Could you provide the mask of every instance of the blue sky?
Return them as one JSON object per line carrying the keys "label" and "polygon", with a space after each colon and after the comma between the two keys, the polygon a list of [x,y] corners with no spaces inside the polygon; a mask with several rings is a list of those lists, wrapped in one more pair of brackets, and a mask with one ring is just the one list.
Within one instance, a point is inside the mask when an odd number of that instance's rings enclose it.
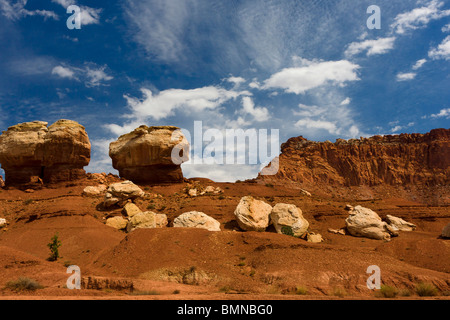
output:
{"label": "blue sky", "polygon": [[[291,137],[302,135],[308,139],[321,141],[381,134],[424,133],[436,128],[449,128],[450,105],[450,1],[436,0],[401,0],[389,1],[319,0],[313,1],[291,0],[121,0],[117,1],[47,0],[0,0],[0,129],[5,130],[10,126],[22,122],[40,120],[52,123],[59,119],[74,119],[86,127],[92,144],[91,172],[114,172],[108,154],[109,142],[141,125],[174,125],[192,131],[194,121],[203,121],[203,127],[222,130],[238,128],[280,129],[280,144]],[[204,176],[223,182],[255,177],[260,166],[190,166],[183,167],[186,177]],[[81,29],[68,29],[66,7],[77,4],[82,10]],[[381,29],[368,29],[366,21],[370,16],[366,8],[376,4],[381,10]]]}

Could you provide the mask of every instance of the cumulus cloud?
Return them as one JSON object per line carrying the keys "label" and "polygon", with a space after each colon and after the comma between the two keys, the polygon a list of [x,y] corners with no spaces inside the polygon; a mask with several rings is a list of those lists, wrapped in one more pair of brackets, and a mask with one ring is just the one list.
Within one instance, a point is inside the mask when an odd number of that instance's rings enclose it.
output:
{"label": "cumulus cloud", "polygon": [[403,81],[407,81],[415,79],[415,77],[418,75],[415,73],[398,73],[396,79],[397,77],[397,81],[401,82]]}
{"label": "cumulus cloud", "polygon": [[429,57],[436,60],[437,59],[441,59],[450,60],[450,36],[447,36],[443,41],[438,47],[430,50],[428,56],[429,54]]}
{"label": "cumulus cloud", "polygon": [[360,67],[357,65],[345,60],[340,60],[342,61],[310,62],[308,66],[293,68],[286,68],[272,76],[264,82],[263,89],[273,89],[278,88],[283,89],[288,93],[303,94],[309,90],[317,88],[326,84],[343,85],[347,82],[360,80],[357,75],[357,71]]}
{"label": "cumulus cloud", "polygon": [[422,68],[422,66],[428,61],[425,59],[421,59],[419,60],[418,60],[414,66],[412,68],[413,70],[417,70],[421,68]]}
{"label": "cumulus cloud", "polygon": [[255,120],[259,122],[263,122],[269,120],[269,112],[267,108],[259,107],[255,107],[255,105],[252,98],[250,97],[243,97],[243,112],[252,116]]}
{"label": "cumulus cloud", "polygon": [[442,118],[449,119],[450,119],[450,108],[445,108],[447,109],[442,109],[439,113],[435,114],[433,114],[429,117],[436,119]]}
{"label": "cumulus cloud", "polygon": [[441,30],[443,33],[447,33],[450,32],[450,24],[445,25],[444,28],[443,26]]}
{"label": "cumulus cloud", "polygon": [[365,51],[367,56],[377,55],[379,54],[383,54],[393,49],[395,43],[396,37],[389,37],[387,38],[379,38],[375,40],[367,40],[360,42],[354,42],[349,45],[345,52],[345,56],[349,57],[360,54]]}
{"label": "cumulus cloud", "polygon": [[396,17],[393,24],[390,25],[393,31],[398,34],[403,34],[409,30],[413,30],[425,27],[429,24],[430,20],[431,21],[440,19],[444,17],[450,16],[450,10],[441,10],[445,3],[443,1],[433,0],[429,2],[428,1],[427,5],[419,8],[416,8],[411,11],[400,14]]}
{"label": "cumulus cloud", "polygon": [[75,67],[58,65],[53,68],[52,74],[62,78],[73,79],[73,80],[82,81],[85,83],[86,87],[97,87],[106,84],[104,83],[113,79],[113,77],[105,72],[107,66],[98,66],[93,63],[86,63],[84,67]]}

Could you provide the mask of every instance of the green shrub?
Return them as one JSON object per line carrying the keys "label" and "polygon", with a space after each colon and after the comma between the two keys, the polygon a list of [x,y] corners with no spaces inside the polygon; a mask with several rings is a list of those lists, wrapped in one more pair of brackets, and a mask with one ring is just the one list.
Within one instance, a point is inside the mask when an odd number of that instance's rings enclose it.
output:
{"label": "green shrub", "polygon": [[345,289],[341,287],[334,287],[332,293],[330,293],[334,296],[338,297],[342,297],[347,296],[347,293]]}
{"label": "green shrub", "polygon": [[34,291],[38,289],[42,289],[44,287],[37,282],[37,281],[24,277],[20,277],[18,280],[14,281],[10,281],[6,284],[6,288],[19,292],[20,291]]}
{"label": "green shrub", "polygon": [[52,238],[50,243],[46,244],[49,248],[51,253],[49,258],[46,260],[51,261],[56,261],[59,257],[59,250],[58,250],[61,245],[61,241],[59,241],[58,236],[58,234],[55,234]]}
{"label": "green shrub", "polygon": [[294,236],[294,233],[292,227],[287,226],[283,226],[281,229],[281,233],[285,235],[292,236]]}
{"label": "green shrub", "polygon": [[419,296],[424,297],[431,296],[435,296],[438,294],[438,290],[437,289],[433,284],[427,283],[420,283],[416,285],[416,292]]}
{"label": "green shrub", "polygon": [[308,294],[308,290],[307,288],[302,286],[298,286],[295,291],[295,294],[298,295],[306,295]]}
{"label": "green shrub", "polygon": [[393,287],[386,285],[382,285],[380,290],[380,294],[385,298],[396,298],[398,294],[398,290],[394,287]]}

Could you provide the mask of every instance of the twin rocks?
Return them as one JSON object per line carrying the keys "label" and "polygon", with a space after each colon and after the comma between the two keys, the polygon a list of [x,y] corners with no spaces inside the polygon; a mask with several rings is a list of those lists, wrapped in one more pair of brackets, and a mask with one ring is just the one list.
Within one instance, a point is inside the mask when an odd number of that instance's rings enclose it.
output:
{"label": "twin rocks", "polygon": [[370,209],[359,206],[353,207],[348,205],[346,209],[349,211],[349,216],[346,220],[346,228],[349,233],[354,236],[380,240],[389,240],[393,237],[398,236],[400,231],[412,231],[416,229],[415,225],[404,220],[390,215],[386,215],[386,221],[382,221],[378,214]]}
{"label": "twin rocks", "polygon": [[[19,185],[33,183],[53,183],[63,181],[77,180],[86,176],[84,168],[90,161],[91,145],[84,127],[76,122],[69,120],[60,120],[50,126],[47,122],[37,121],[18,124],[9,128],[0,137],[0,164],[5,171],[6,185]],[[178,128],[170,126],[154,127],[141,126],[132,132],[122,136],[116,141],[110,144],[110,154],[113,163],[113,167],[119,171],[121,177],[139,183],[182,182],[183,178],[181,163],[187,161],[189,143]],[[172,151],[178,147],[178,162],[174,163],[172,159]]]}
{"label": "twin rocks", "polygon": [[45,122],[38,121],[19,124],[11,127],[0,136],[0,163],[5,172],[6,184],[10,185],[43,182],[54,182],[74,180],[85,176],[84,166],[89,165],[91,145],[84,127],[76,122],[68,120],[60,120],[50,126]]}
{"label": "twin rocks", "polygon": [[294,205],[281,203],[277,204],[273,207],[263,201],[257,200],[250,196],[247,196],[242,198],[240,202],[236,208],[234,213],[240,228],[246,231],[252,231],[263,232],[272,224],[273,224],[277,233],[289,235],[296,237],[303,237],[306,233],[309,241],[314,242],[322,242],[320,235],[316,235],[307,233],[309,227],[309,222],[304,218],[301,210]]}

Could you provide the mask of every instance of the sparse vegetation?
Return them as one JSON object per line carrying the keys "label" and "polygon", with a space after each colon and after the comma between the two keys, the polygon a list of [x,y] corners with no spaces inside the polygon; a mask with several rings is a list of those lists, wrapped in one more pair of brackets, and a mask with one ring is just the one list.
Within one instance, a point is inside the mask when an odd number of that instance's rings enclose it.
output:
{"label": "sparse vegetation", "polygon": [[147,207],[147,210],[151,210],[155,209],[155,205],[151,204],[150,203]]}
{"label": "sparse vegetation", "polygon": [[382,285],[380,290],[379,293],[381,296],[382,297],[390,299],[395,298],[396,298],[399,292],[398,291],[395,287],[390,286],[386,285]]}
{"label": "sparse vegetation", "polygon": [[289,236],[294,236],[294,233],[292,227],[287,226],[283,226],[281,229],[282,234]]}
{"label": "sparse vegetation", "polygon": [[433,284],[427,283],[420,283],[416,285],[416,292],[420,297],[437,296],[438,294],[438,290]]}
{"label": "sparse vegetation", "polygon": [[49,258],[46,260],[51,261],[57,261],[60,256],[59,255],[59,247],[61,247],[61,242],[58,238],[58,234],[55,234],[52,238],[50,243],[46,244],[49,248],[51,253]]}
{"label": "sparse vegetation", "polygon": [[298,295],[307,295],[308,293],[308,289],[306,287],[302,286],[298,286],[297,288],[296,286],[295,294]]}
{"label": "sparse vegetation", "polygon": [[404,297],[409,297],[413,294],[412,293],[409,289],[403,289],[399,291],[399,296]]}
{"label": "sparse vegetation", "polygon": [[334,287],[331,293],[332,296],[341,297],[347,296],[347,294],[346,290],[342,287]]}
{"label": "sparse vegetation", "polygon": [[24,204],[25,205],[29,205],[33,203],[33,200],[32,199],[28,199],[23,202]]}
{"label": "sparse vegetation", "polygon": [[147,296],[160,295],[161,293],[155,290],[150,290],[148,291],[134,291],[130,293],[130,295],[137,296]]}
{"label": "sparse vegetation", "polygon": [[224,200],[225,198],[225,196],[221,195],[217,198],[220,200]]}
{"label": "sparse vegetation", "polygon": [[34,291],[43,288],[42,284],[41,286],[36,280],[30,279],[26,277],[20,277],[18,280],[14,281],[10,281],[6,284],[6,288],[17,292],[24,291]]}

